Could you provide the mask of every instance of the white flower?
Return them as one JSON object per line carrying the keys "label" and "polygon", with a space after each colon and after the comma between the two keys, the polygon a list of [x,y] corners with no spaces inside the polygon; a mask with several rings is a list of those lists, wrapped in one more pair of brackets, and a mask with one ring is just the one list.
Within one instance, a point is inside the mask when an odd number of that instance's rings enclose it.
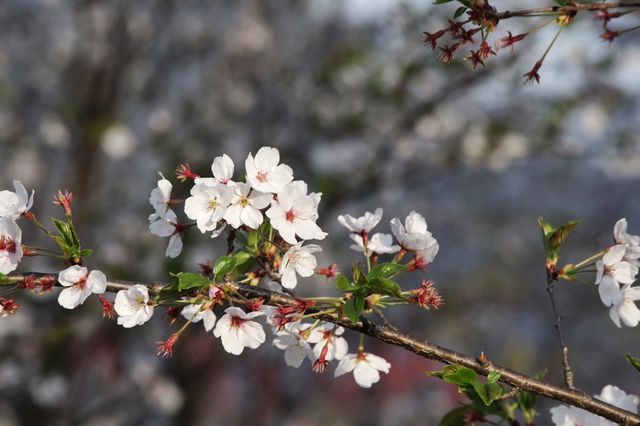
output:
{"label": "white flower", "polygon": [[397,217],[390,221],[392,232],[398,241],[401,247],[408,250],[419,251],[426,250],[438,243],[427,229],[427,225],[425,219],[419,214],[413,211],[406,217],[404,226]]}
{"label": "white flower", "polygon": [[262,325],[257,322],[251,320],[264,314],[258,311],[254,312],[246,313],[241,309],[236,307],[230,307],[225,310],[225,315],[219,319],[213,331],[214,336],[221,338],[224,349],[231,354],[238,355],[242,353],[245,347],[255,349],[265,342],[265,334]]}
{"label": "white flower", "polygon": [[10,217],[15,220],[32,207],[33,203],[34,190],[32,190],[31,197],[22,183],[15,179],[13,182],[15,193],[7,190],[0,191],[0,217]]}
{"label": "white flower", "polygon": [[315,272],[317,262],[313,253],[322,251],[321,247],[317,245],[309,245],[302,248],[302,242],[290,247],[283,257],[279,271],[281,278],[282,286],[289,289],[296,288],[297,282],[296,273],[302,277],[311,277]]}
{"label": "white flower", "polygon": [[234,163],[228,155],[224,154],[221,156],[215,157],[212,163],[211,169],[213,174],[215,178],[219,183],[224,184],[230,183],[233,176],[234,170]]}
{"label": "white flower", "polygon": [[337,219],[340,224],[344,226],[352,232],[357,234],[368,233],[380,222],[383,214],[383,208],[377,208],[374,213],[366,212],[363,216],[356,218],[347,214],[343,215],[339,215]]}
{"label": "white flower", "polygon": [[388,373],[390,369],[391,364],[381,357],[370,353],[362,353],[356,354],[348,354],[341,359],[334,373],[334,377],[338,377],[349,372],[353,371],[354,377],[357,384],[364,388],[369,388],[380,380],[380,372]]}
{"label": "white flower", "polygon": [[293,180],[293,172],[291,168],[284,164],[279,164],[280,158],[278,149],[269,147],[261,147],[254,158],[250,152],[245,162],[245,165],[248,183],[256,190],[267,193],[270,192],[274,193],[279,192],[282,188]]}
{"label": "white flower", "polygon": [[293,367],[298,368],[306,358],[312,359],[313,353],[311,347],[302,334],[311,324],[301,324],[298,322],[287,324],[282,331],[276,332],[277,336],[273,341],[273,343],[277,348],[285,351],[284,355],[286,364]]}
{"label": "white flower", "polygon": [[[393,245],[393,239],[390,234],[376,233],[368,240],[367,251],[369,254],[373,253],[382,254],[399,252],[400,248],[398,245]],[[350,238],[357,244],[351,245],[351,249],[360,252],[365,252],[365,248],[363,242],[363,236],[356,234],[350,234]]]}
{"label": "white flower", "polygon": [[271,202],[272,198],[272,194],[266,194],[256,191],[251,191],[251,185],[239,182],[234,184],[233,189],[234,193],[231,201],[231,205],[227,208],[224,218],[233,228],[240,228],[243,224],[253,229],[257,229],[263,221],[263,215],[260,210],[266,208]]}
{"label": "white flower", "polygon": [[432,263],[437,254],[439,250],[439,246],[438,242],[434,239],[432,244],[428,248],[421,250],[416,251],[416,264],[425,266]]}
{"label": "white flower", "polygon": [[207,332],[211,331],[215,325],[216,319],[215,313],[210,309],[202,309],[203,305],[201,304],[191,304],[184,307],[181,312],[182,316],[186,319],[194,323],[198,322],[202,319],[204,327]]}
{"label": "white flower", "polygon": [[[334,359],[339,360],[343,358],[348,353],[348,344],[345,338],[340,337],[344,332],[344,328],[330,323],[325,323],[313,329],[310,334],[307,340],[310,343],[314,344],[313,352],[316,359],[319,358],[325,346],[327,347],[327,352],[325,358],[326,361],[330,361]],[[332,330],[336,327],[335,331]]]}
{"label": "white flower", "polygon": [[165,255],[170,258],[176,258],[181,252],[183,247],[182,236],[176,214],[169,208],[164,215],[160,215],[149,225],[150,232],[155,235],[162,237],[170,237],[170,239],[165,252]]}
{"label": "white flower", "polygon": [[640,321],[640,310],[634,302],[640,300],[640,287],[632,287],[628,284],[623,286],[621,291],[622,295],[622,299],[620,303],[612,305],[609,312],[612,320],[618,327],[621,327],[620,319],[626,325],[630,327],[636,327]]}
{"label": "white flower", "polygon": [[23,252],[21,240],[22,236],[21,230],[12,217],[0,217],[0,273],[7,274],[15,270],[23,256]]}
{"label": "white flower", "polygon": [[277,230],[283,239],[290,244],[297,244],[296,235],[304,240],[313,239],[323,240],[327,234],[321,230],[319,226],[315,223],[318,217],[317,211],[320,194],[314,193],[308,195],[301,193],[303,187],[297,181],[288,185],[278,192],[277,199],[272,201],[271,207],[265,214],[270,218],[272,227]]}
{"label": "white flower", "polygon": [[165,178],[161,173],[158,174],[163,178],[157,181],[157,187],[152,190],[148,201],[155,210],[153,214],[149,216],[149,221],[153,222],[163,215],[167,211],[171,197],[172,185],[170,181]]}
{"label": "white flower", "polygon": [[[614,426],[615,423],[579,408],[571,406],[560,405],[550,409],[552,416],[552,422],[557,426]],[[608,385],[603,388],[601,395],[597,395],[596,398],[622,409],[635,413],[637,413],[637,407],[640,399],[635,395],[627,394],[616,386]]]}
{"label": "white flower", "polygon": [[626,250],[623,245],[615,245],[609,249],[602,259],[596,262],[597,274],[595,284],[598,285],[599,294],[603,303],[607,306],[622,303],[622,293],[618,284],[632,284],[638,272],[638,267],[628,262],[623,260]]}
{"label": "white flower", "polygon": [[640,261],[637,260],[640,258],[640,236],[629,234],[627,231],[627,220],[624,218],[619,220],[616,223],[614,227],[614,240],[617,245],[622,245],[626,248],[624,259],[640,267]]}
{"label": "white flower", "polygon": [[130,287],[126,290],[119,291],[116,295],[114,304],[114,308],[118,316],[117,323],[126,328],[130,328],[137,325],[141,325],[148,321],[153,316],[154,307],[153,302],[150,301],[147,287],[143,285],[137,284]]}
{"label": "white flower", "polygon": [[94,270],[89,273],[87,268],[74,265],[59,273],[58,280],[62,286],[67,287],[60,292],[58,299],[58,303],[63,307],[67,309],[73,309],[82,304],[92,294],[102,294],[106,291],[107,281],[105,274],[98,270]]}
{"label": "white flower", "polygon": [[191,196],[186,199],[184,209],[187,216],[192,220],[196,220],[198,229],[203,233],[215,230],[219,221],[223,218],[230,203],[233,197],[233,192],[230,187],[217,183],[213,185],[208,181],[201,179],[191,189]]}

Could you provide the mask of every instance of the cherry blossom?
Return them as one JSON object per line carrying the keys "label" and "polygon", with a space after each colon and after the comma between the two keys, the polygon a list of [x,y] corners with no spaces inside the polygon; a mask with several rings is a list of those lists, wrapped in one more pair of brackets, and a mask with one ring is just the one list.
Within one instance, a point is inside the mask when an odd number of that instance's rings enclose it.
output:
{"label": "cherry blossom", "polygon": [[0,191],[0,217],[9,217],[15,220],[23,214],[29,211],[33,204],[33,198],[35,190],[33,190],[30,196],[22,183],[18,180],[14,180],[13,185],[16,192],[12,192],[7,190]]}
{"label": "cherry blossom", "polygon": [[281,278],[282,286],[289,289],[296,288],[297,282],[296,273],[302,277],[309,277],[314,274],[317,263],[314,253],[322,251],[321,247],[313,244],[302,247],[302,242],[290,247],[283,257],[279,271]]}
{"label": "cherry blossom", "polygon": [[265,194],[258,191],[252,191],[250,184],[238,182],[233,185],[233,197],[231,200],[231,204],[227,209],[224,218],[233,228],[240,228],[243,224],[253,229],[257,229],[263,221],[263,215],[260,210],[266,208],[271,202],[272,198],[272,194]]}
{"label": "cherry blossom", "polygon": [[216,321],[216,316],[212,309],[207,308],[203,309],[203,304],[191,304],[186,306],[182,309],[181,314],[185,319],[190,320],[193,324],[203,320],[203,326],[207,332],[211,331],[215,325]]}
{"label": "cherry blossom", "polygon": [[383,208],[377,208],[374,213],[368,212],[368,211],[362,216],[355,218],[349,214],[339,215],[337,219],[339,223],[345,227],[351,232],[356,234],[369,233],[381,220],[383,213]]}
{"label": "cherry blossom", "polygon": [[432,247],[438,243],[427,229],[427,225],[424,217],[413,211],[406,217],[404,226],[397,217],[390,221],[392,232],[398,241],[401,247],[407,250],[418,251],[426,250]]}
{"label": "cherry blossom", "polygon": [[299,368],[305,358],[313,359],[314,355],[310,345],[306,340],[304,332],[311,324],[302,324],[296,322],[287,324],[284,329],[276,333],[277,337],[273,340],[273,344],[279,349],[283,350],[286,364],[295,368]]}
{"label": "cherry blossom", "polygon": [[350,246],[352,250],[359,252],[375,253],[380,254],[396,253],[400,250],[400,246],[396,245],[393,245],[393,239],[390,234],[376,233],[368,240],[366,251],[363,241],[363,236],[356,234],[350,234],[350,237],[356,244]]}
{"label": "cherry blossom", "polygon": [[640,321],[640,310],[634,302],[640,300],[640,287],[632,287],[628,283],[622,287],[621,293],[622,295],[622,299],[619,303],[612,305],[609,312],[612,320],[616,325],[617,327],[621,327],[621,320],[626,326],[633,327],[637,326]]}
{"label": "cherry blossom", "polygon": [[104,273],[98,270],[94,270],[89,273],[87,268],[76,265],[74,265],[60,272],[58,279],[59,283],[66,288],[61,291],[58,298],[58,303],[63,307],[67,309],[73,309],[82,304],[92,294],[102,294],[106,291],[107,283],[107,279]]}
{"label": "cherry blossom", "polygon": [[638,267],[628,262],[623,260],[626,250],[624,245],[615,245],[609,249],[602,259],[596,262],[597,275],[595,282],[598,287],[599,294],[603,303],[606,306],[622,303],[622,294],[619,284],[632,284],[638,272]]}
{"label": "cherry blossom", "polygon": [[215,230],[219,222],[223,217],[233,197],[233,190],[228,186],[220,184],[211,184],[203,179],[199,179],[197,183],[191,189],[191,196],[186,199],[184,209],[187,216],[192,220],[196,220],[198,229],[203,233]]}
{"label": "cherry blossom", "polygon": [[15,270],[23,256],[22,240],[22,232],[12,217],[0,217],[0,273],[7,274]]}
{"label": "cherry blossom", "polygon": [[301,193],[303,186],[295,182],[286,186],[277,194],[277,198],[272,201],[270,209],[265,213],[269,218],[274,229],[278,230],[282,238],[289,244],[297,244],[296,235],[304,240],[313,239],[323,240],[327,234],[321,230],[319,226],[315,223],[318,217],[317,211],[319,199],[321,194],[314,193],[306,195]]}
{"label": "cherry blossom", "polygon": [[280,160],[280,155],[278,149],[269,147],[261,147],[254,158],[250,152],[245,162],[246,173],[248,182],[255,190],[267,193],[269,192],[276,193],[293,180],[293,172],[291,168],[284,164],[279,164]]}
{"label": "cherry blossom", "polygon": [[149,221],[153,222],[163,215],[168,210],[171,199],[172,184],[160,173],[158,174],[163,178],[157,181],[157,187],[152,190],[148,201],[155,210],[155,212],[149,216]]}
{"label": "cherry blossom", "polygon": [[170,237],[170,239],[165,252],[165,255],[170,258],[176,258],[181,252],[183,247],[182,236],[182,232],[183,228],[180,224],[176,215],[171,209],[168,209],[164,215],[158,215],[149,227],[151,233],[161,237]]}
{"label": "cherry blossom", "polygon": [[364,388],[369,388],[380,380],[380,372],[388,373],[390,369],[391,364],[381,357],[370,353],[361,352],[357,354],[347,354],[341,359],[334,373],[334,377],[338,377],[347,373],[353,371],[354,377],[357,384]]}
{"label": "cherry blossom", "polygon": [[622,218],[615,223],[613,234],[615,243],[618,245],[623,245],[626,249],[624,257],[625,260],[638,266],[640,266],[640,261],[638,260],[640,257],[640,236],[629,234],[627,231],[628,224],[626,219]]}
{"label": "cherry blossom", "polygon": [[218,182],[225,185],[232,182],[233,175],[234,171],[234,164],[230,157],[226,153],[221,156],[215,157],[212,163],[211,168],[213,175]]}
{"label": "cherry blossom", "polygon": [[225,310],[225,315],[219,319],[213,331],[214,336],[221,339],[224,349],[231,354],[238,355],[242,353],[245,347],[255,349],[265,342],[265,334],[262,325],[257,322],[251,320],[264,314],[259,311],[247,313],[241,309],[236,307],[230,307]]}
{"label": "cherry blossom", "polygon": [[[550,409],[553,425],[562,426],[614,426],[615,423],[579,408],[573,406],[559,405]],[[616,386],[610,385],[606,385],[603,389],[600,395],[594,396],[598,399],[625,410],[637,413],[639,398],[635,395],[627,394]]]}
{"label": "cherry blossom", "polygon": [[137,284],[130,287],[126,290],[122,290],[117,293],[115,299],[114,308],[118,316],[117,323],[126,328],[131,328],[137,325],[141,325],[145,323],[152,317],[154,310],[154,303],[150,300],[148,290],[144,285]]}
{"label": "cherry blossom", "polygon": [[325,347],[327,348],[324,354],[324,357],[327,362],[334,359],[339,360],[343,358],[348,353],[348,344],[345,338],[340,337],[344,332],[344,328],[330,323],[324,323],[311,331],[307,340],[310,344],[315,344],[313,348],[313,353],[318,360],[321,356]]}

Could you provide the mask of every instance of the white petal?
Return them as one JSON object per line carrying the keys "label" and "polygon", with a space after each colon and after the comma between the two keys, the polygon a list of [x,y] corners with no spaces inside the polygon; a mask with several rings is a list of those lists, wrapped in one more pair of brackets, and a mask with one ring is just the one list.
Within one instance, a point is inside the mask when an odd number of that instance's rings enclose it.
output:
{"label": "white petal", "polygon": [[67,309],[73,309],[82,304],[88,295],[84,295],[86,294],[76,286],[66,288],[61,291],[58,297],[58,303],[63,307]]}
{"label": "white petal", "polygon": [[348,354],[340,360],[336,369],[334,373],[334,377],[338,377],[352,371],[356,366],[356,354]]}
{"label": "white petal", "polygon": [[58,278],[59,283],[64,286],[70,286],[74,285],[87,277],[88,270],[84,267],[78,265],[74,265],[60,272]]}
{"label": "white petal", "polygon": [[261,212],[253,206],[250,205],[242,209],[240,218],[241,218],[242,223],[253,229],[257,229],[261,225],[263,221],[263,216]]}
{"label": "white petal", "polygon": [[165,255],[170,258],[176,258],[181,253],[183,246],[182,238],[180,234],[173,234],[170,239],[165,252]]}
{"label": "white petal", "polygon": [[211,331],[214,327],[216,322],[216,318],[215,313],[210,309],[208,309],[204,311],[203,316],[203,323],[204,327],[207,332]]}
{"label": "white petal", "polygon": [[107,279],[104,273],[98,270],[94,270],[88,275],[87,282],[87,287],[89,287],[92,293],[97,294],[102,294],[106,291],[107,285]]}
{"label": "white petal", "polygon": [[612,277],[608,275],[605,275],[600,282],[598,289],[600,297],[602,301],[605,306],[610,306],[615,304],[619,304],[623,300],[623,295],[616,280]]}
{"label": "white petal", "polygon": [[358,385],[364,388],[370,388],[372,384],[378,382],[380,379],[379,371],[373,368],[365,361],[359,361],[353,371],[355,380]]}

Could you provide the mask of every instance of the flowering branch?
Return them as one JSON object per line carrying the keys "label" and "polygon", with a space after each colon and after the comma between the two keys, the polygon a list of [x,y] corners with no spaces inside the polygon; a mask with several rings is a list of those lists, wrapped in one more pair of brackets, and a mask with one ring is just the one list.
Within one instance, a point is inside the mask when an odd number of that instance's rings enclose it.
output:
{"label": "flowering branch", "polygon": [[[400,332],[388,325],[378,325],[362,316],[356,324],[335,314],[322,314],[317,318],[366,335],[382,342],[401,347],[424,358],[450,365],[460,365],[471,369],[482,376],[486,376],[492,373],[498,373],[500,377],[499,381],[521,391],[526,391],[575,406],[586,410],[622,425],[637,425],[640,421],[640,415],[629,412],[597,399],[583,392],[573,389],[567,390],[493,363],[483,354],[476,358],[448,349],[426,341],[422,341]],[[241,297],[235,301],[243,304],[246,299],[261,299],[266,304],[291,307],[299,304],[300,299],[281,293],[240,283],[229,282],[224,285],[236,291]],[[107,291],[115,293],[139,285],[146,287],[150,293],[155,294],[171,284],[156,282],[136,282],[116,280],[109,280],[106,287]],[[41,279],[58,281],[58,274],[27,272],[28,273],[5,276],[0,285],[24,287],[27,282]],[[316,311],[311,307],[310,312]]]}
{"label": "flowering branch", "polygon": [[574,375],[569,362],[569,349],[565,339],[561,324],[562,320],[562,315],[555,299],[554,287],[556,279],[555,275],[547,270],[547,287],[546,287],[554,313],[555,319],[555,328],[561,348],[563,372],[567,388],[571,389],[575,389],[574,379]]}

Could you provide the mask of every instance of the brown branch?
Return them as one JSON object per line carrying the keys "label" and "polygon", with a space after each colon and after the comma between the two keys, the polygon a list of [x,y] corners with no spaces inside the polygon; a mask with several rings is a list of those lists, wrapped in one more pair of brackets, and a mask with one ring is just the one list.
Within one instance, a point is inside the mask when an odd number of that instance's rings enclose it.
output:
{"label": "brown branch", "polygon": [[499,19],[505,19],[517,17],[533,16],[531,15],[539,16],[542,14],[553,14],[562,11],[568,12],[587,11],[597,11],[621,8],[640,8],[640,2],[636,1],[631,2],[623,2],[601,3],[586,4],[576,3],[571,5],[561,6],[556,6],[522,10],[497,12],[493,15]]}
{"label": "brown branch", "polygon": [[[384,326],[379,326],[364,318],[356,324],[334,315],[320,315],[318,318],[364,334],[380,341],[404,348],[424,358],[444,363],[461,365],[469,368],[484,376],[492,372],[500,373],[499,381],[520,390],[529,392],[578,407],[622,425],[640,425],[640,415],[623,410],[577,390],[565,389],[494,364],[483,354],[477,358],[455,352],[426,341],[421,341]],[[290,306],[297,303],[292,296],[238,283],[225,283],[246,298],[263,298],[267,304]],[[125,289],[132,285],[139,284],[145,285],[153,294],[168,284],[155,282],[145,283],[111,280],[107,284],[107,291],[116,292]],[[4,277],[0,283],[4,286],[21,286],[31,277],[36,279],[46,277],[57,279],[57,274],[31,273]]]}

